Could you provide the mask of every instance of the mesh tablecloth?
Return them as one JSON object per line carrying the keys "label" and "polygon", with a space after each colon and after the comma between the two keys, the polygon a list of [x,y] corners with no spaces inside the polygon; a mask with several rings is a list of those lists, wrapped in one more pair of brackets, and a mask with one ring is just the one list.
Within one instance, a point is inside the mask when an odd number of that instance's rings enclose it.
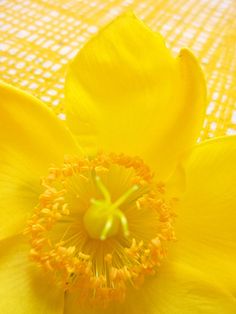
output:
{"label": "mesh tablecloth", "polygon": [[0,78],[5,81],[23,89],[39,98],[50,106],[62,120],[66,118],[63,109],[63,97],[64,79],[67,65],[85,43],[98,31],[100,27],[112,20],[116,16],[128,10],[132,10],[154,30],[159,32],[163,35],[168,46],[176,55],[181,47],[190,47],[198,58],[205,72],[208,90],[208,105],[206,117],[201,135],[202,139],[220,135],[236,133],[236,0],[173,0],[169,1],[159,0],[98,0],[94,1],[90,0],[0,0]]}

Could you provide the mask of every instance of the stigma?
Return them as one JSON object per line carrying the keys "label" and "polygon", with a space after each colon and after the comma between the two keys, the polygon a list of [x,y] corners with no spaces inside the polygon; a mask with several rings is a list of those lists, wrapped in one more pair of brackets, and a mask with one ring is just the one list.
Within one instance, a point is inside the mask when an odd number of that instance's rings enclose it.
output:
{"label": "stigma", "polygon": [[129,236],[128,224],[127,219],[124,213],[120,210],[120,206],[127,200],[132,193],[138,190],[138,186],[134,185],[129,189],[122,195],[113,203],[112,203],[110,194],[108,190],[102,182],[100,177],[96,175],[95,182],[103,197],[101,200],[91,199],[91,205],[87,211],[86,211],[83,219],[84,225],[90,237],[96,239],[105,240],[109,237],[116,235],[121,227],[124,236],[127,237]]}
{"label": "stigma", "polygon": [[113,154],[100,154],[92,159],[72,157],[66,157],[64,163],[61,167],[51,167],[47,176],[42,180],[43,192],[39,197],[39,202],[36,206],[33,214],[28,223],[24,233],[28,236],[31,247],[29,254],[31,259],[48,273],[56,283],[69,293],[75,293],[79,303],[95,307],[104,308],[115,302],[122,302],[126,297],[128,289],[140,288],[146,277],[155,275],[166,253],[166,243],[175,239],[173,224],[174,219],[173,200],[167,197],[164,182],[156,181],[151,169],[139,158]]}

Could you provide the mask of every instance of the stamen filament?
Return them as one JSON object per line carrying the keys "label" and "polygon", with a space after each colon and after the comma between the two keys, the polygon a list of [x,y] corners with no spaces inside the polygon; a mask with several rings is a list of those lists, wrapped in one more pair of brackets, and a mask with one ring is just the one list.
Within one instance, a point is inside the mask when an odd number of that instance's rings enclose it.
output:
{"label": "stamen filament", "polygon": [[[44,188],[34,212],[25,229],[24,234],[29,236],[30,246],[30,258],[55,280],[65,292],[76,294],[79,304],[91,306],[91,312],[98,307],[98,312],[104,312],[107,307],[114,302],[123,302],[126,296],[126,292],[132,287],[139,288],[143,283],[145,276],[154,275],[162,260],[166,255],[165,242],[175,239],[173,227],[174,215],[173,209],[176,199],[172,200],[166,195],[162,183],[153,181],[153,176],[148,167],[138,158],[132,158],[125,155],[106,155],[100,154],[92,159],[72,157],[66,159],[61,168],[50,168],[48,176],[42,179],[42,184]],[[107,187],[102,183],[103,178],[108,183]],[[114,170],[113,166],[122,170],[121,172]],[[97,175],[102,173],[102,178]],[[118,195],[117,200],[113,195]],[[128,240],[123,238],[129,236]],[[124,187],[128,187],[124,192]]]}

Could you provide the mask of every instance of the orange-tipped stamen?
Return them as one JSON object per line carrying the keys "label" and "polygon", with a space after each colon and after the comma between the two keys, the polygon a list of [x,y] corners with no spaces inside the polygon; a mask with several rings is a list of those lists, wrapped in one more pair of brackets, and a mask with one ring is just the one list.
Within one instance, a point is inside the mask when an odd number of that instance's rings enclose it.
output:
{"label": "orange-tipped stamen", "polygon": [[[41,182],[45,189],[39,198],[39,202],[25,230],[29,237],[31,246],[30,255],[31,259],[53,276],[57,284],[61,285],[65,291],[77,293],[78,297],[78,302],[104,308],[113,302],[122,302],[126,295],[126,290],[132,287],[140,287],[145,277],[155,273],[166,253],[165,242],[174,239],[172,201],[166,199],[165,192],[161,183],[155,183],[153,176],[148,167],[138,158],[131,158],[124,155],[109,155],[101,154],[91,160],[84,158],[67,158],[62,168],[52,167],[49,171],[49,175]],[[88,215],[91,232],[96,236],[91,237],[84,223],[85,213],[91,210],[92,214]],[[116,182],[121,182],[120,187]]]}

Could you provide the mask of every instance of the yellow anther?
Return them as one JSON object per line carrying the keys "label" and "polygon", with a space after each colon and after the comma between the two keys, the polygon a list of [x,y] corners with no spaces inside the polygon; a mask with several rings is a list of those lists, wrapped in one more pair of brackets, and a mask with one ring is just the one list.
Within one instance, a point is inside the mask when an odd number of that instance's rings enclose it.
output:
{"label": "yellow anther", "polygon": [[[53,277],[58,285],[65,291],[78,291],[78,302],[102,309],[108,307],[110,303],[124,301],[127,289],[132,286],[139,288],[147,276],[153,275],[166,254],[164,242],[174,239],[172,201],[167,200],[165,194],[165,188],[162,183],[155,182],[151,172],[141,159],[113,154],[109,155],[101,154],[92,159],[67,158],[62,168],[52,167],[49,171],[49,175],[41,181],[45,191],[39,196],[39,202],[23,233],[28,236],[31,247],[30,258]],[[105,186],[103,182],[108,182]]]}

